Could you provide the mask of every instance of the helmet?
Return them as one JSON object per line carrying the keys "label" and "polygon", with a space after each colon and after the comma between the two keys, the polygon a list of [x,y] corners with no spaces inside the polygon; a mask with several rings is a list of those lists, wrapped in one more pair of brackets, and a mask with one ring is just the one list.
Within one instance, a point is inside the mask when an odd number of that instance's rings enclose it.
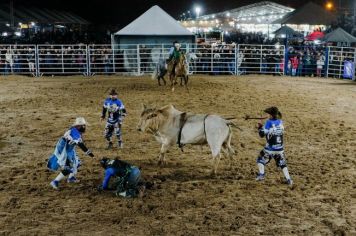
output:
{"label": "helmet", "polygon": [[100,160],[100,164],[105,170],[108,165],[109,159],[105,157],[104,157]]}

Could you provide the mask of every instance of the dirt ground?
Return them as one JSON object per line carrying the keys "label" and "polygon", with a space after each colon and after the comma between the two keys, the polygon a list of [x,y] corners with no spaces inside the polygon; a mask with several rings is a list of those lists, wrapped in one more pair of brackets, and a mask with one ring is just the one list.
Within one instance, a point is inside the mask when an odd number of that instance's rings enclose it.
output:
{"label": "dirt ground", "polygon": [[[329,79],[256,76],[226,77],[192,76],[189,94],[180,86],[173,94],[168,87],[160,87],[148,77],[102,77],[86,78],[77,76],[46,78],[0,77],[0,235],[225,235],[356,235],[356,118],[356,83]],[[183,153],[175,146],[167,155],[168,164],[164,167],[157,167],[158,143],[150,135],[137,132],[136,128],[142,103],[160,106],[172,103],[181,111],[237,116],[236,122],[244,131],[234,130],[233,145],[237,152],[234,165],[230,170],[225,159],[220,164],[217,176],[210,176],[211,158],[208,147],[187,146]],[[256,166],[256,157],[265,141],[257,136],[255,121],[244,121],[243,115],[259,115],[263,109],[272,105],[278,106],[284,115],[286,154],[291,175],[295,183],[295,189],[290,189],[283,182],[282,174],[271,161],[268,166],[266,180],[262,182],[255,182]],[[60,191],[51,190],[49,183],[57,174],[46,170],[46,161],[52,152],[57,141],[77,116],[84,116],[90,124],[84,138],[96,157],[91,159],[78,150],[83,164],[78,175],[81,182],[77,184],[62,183]],[[102,156],[119,157],[141,167],[145,179],[154,184],[143,199],[123,199],[115,197],[110,192],[98,193],[95,188],[102,180],[103,172],[98,163]],[[105,122],[100,122],[102,103],[110,88],[116,88],[129,111],[123,127],[124,148],[107,151],[103,133]]]}

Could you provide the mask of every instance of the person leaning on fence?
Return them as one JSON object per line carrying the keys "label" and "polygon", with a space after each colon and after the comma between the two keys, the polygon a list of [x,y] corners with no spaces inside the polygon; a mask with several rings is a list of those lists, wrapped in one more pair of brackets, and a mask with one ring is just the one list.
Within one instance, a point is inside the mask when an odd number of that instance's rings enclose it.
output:
{"label": "person leaning on fence", "polygon": [[[117,196],[129,198],[127,197],[133,197],[142,196],[145,189],[144,185],[140,181],[141,177],[141,173],[138,167],[132,165],[124,161],[117,159],[117,158],[113,160],[105,157],[100,161],[101,166],[105,169],[105,175],[102,184],[97,187],[98,191],[109,190],[114,190]],[[112,177],[116,177],[115,181],[111,187],[109,187],[109,182]]]}
{"label": "person leaning on fence", "polygon": [[320,77],[321,77],[322,70],[324,65],[324,62],[322,56],[319,55],[316,63],[317,65],[317,76]]}
{"label": "person leaning on fence", "polygon": [[271,159],[275,160],[277,167],[281,168],[289,186],[293,186],[293,182],[289,174],[284,153],[284,148],[283,137],[284,129],[283,122],[281,119],[282,115],[277,107],[271,107],[264,110],[264,112],[268,114],[269,118],[263,126],[262,123],[258,123],[258,131],[260,137],[266,137],[267,143],[265,147],[260,153],[257,159],[257,163],[259,172],[256,179],[258,181],[264,180],[265,176],[265,165],[268,164]]}
{"label": "person leaning on fence", "polygon": [[56,191],[59,187],[59,182],[68,176],[67,183],[74,183],[78,182],[76,175],[81,162],[80,161],[75,150],[76,146],[79,146],[85,154],[91,157],[94,157],[94,155],[85,145],[82,139],[82,135],[86,130],[87,123],[83,117],[78,117],[70,128],[59,140],[56,145],[54,152],[48,161],[47,166],[50,170],[55,171],[59,170],[59,168],[61,172],[59,174],[50,184]]}

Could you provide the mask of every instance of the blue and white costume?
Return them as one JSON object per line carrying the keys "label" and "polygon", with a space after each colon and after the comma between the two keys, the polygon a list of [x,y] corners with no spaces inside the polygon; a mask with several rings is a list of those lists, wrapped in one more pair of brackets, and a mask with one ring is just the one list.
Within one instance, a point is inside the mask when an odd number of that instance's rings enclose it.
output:
{"label": "blue and white costume", "polygon": [[256,180],[263,180],[265,176],[265,165],[268,164],[271,159],[275,160],[277,167],[281,168],[286,179],[288,184],[292,187],[293,182],[290,177],[288,170],[284,153],[284,145],[283,141],[284,127],[282,120],[275,117],[281,116],[281,114],[276,107],[272,107],[264,111],[272,117],[266,121],[264,125],[260,124],[258,129],[260,137],[265,137],[267,142],[265,147],[260,153],[257,159],[257,164],[259,171],[258,175]]}
{"label": "blue and white costume", "polygon": [[106,116],[106,113],[108,113],[107,122],[105,128],[105,137],[109,143],[109,146],[112,145],[112,137],[115,132],[115,134],[118,140],[118,145],[121,146],[122,144],[122,140],[121,125],[123,121],[123,119],[126,115],[126,111],[125,107],[123,103],[120,99],[114,98],[116,99],[108,98],[104,100],[102,115],[103,120]]}
{"label": "blue and white costume", "polygon": [[82,133],[84,133],[86,124],[84,118],[77,118],[75,124],[68,130],[64,134],[58,141],[55,147],[54,152],[49,159],[47,166],[50,170],[54,171],[61,170],[61,172],[56,179],[51,182],[51,186],[56,189],[58,189],[58,185],[60,180],[69,175],[68,182],[77,182],[75,176],[81,163],[75,149],[78,145],[88,156],[94,157],[93,153],[87,148],[83,142],[82,137]]}
{"label": "blue and white costume", "polygon": [[278,119],[269,119],[262,128],[259,129],[259,133],[260,137],[266,137],[267,142],[265,148],[261,152],[257,159],[257,163],[260,163],[264,165],[268,163],[271,158],[274,158],[277,166],[282,168],[286,167],[286,162],[284,157],[284,153],[283,134],[284,130],[283,121]]}

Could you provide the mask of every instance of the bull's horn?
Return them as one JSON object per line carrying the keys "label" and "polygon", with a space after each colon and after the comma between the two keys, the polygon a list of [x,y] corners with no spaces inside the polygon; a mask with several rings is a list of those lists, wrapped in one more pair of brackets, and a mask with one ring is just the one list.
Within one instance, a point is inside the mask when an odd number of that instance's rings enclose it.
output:
{"label": "bull's horn", "polygon": [[147,106],[144,104],[142,104],[142,109],[143,111],[147,109]]}

